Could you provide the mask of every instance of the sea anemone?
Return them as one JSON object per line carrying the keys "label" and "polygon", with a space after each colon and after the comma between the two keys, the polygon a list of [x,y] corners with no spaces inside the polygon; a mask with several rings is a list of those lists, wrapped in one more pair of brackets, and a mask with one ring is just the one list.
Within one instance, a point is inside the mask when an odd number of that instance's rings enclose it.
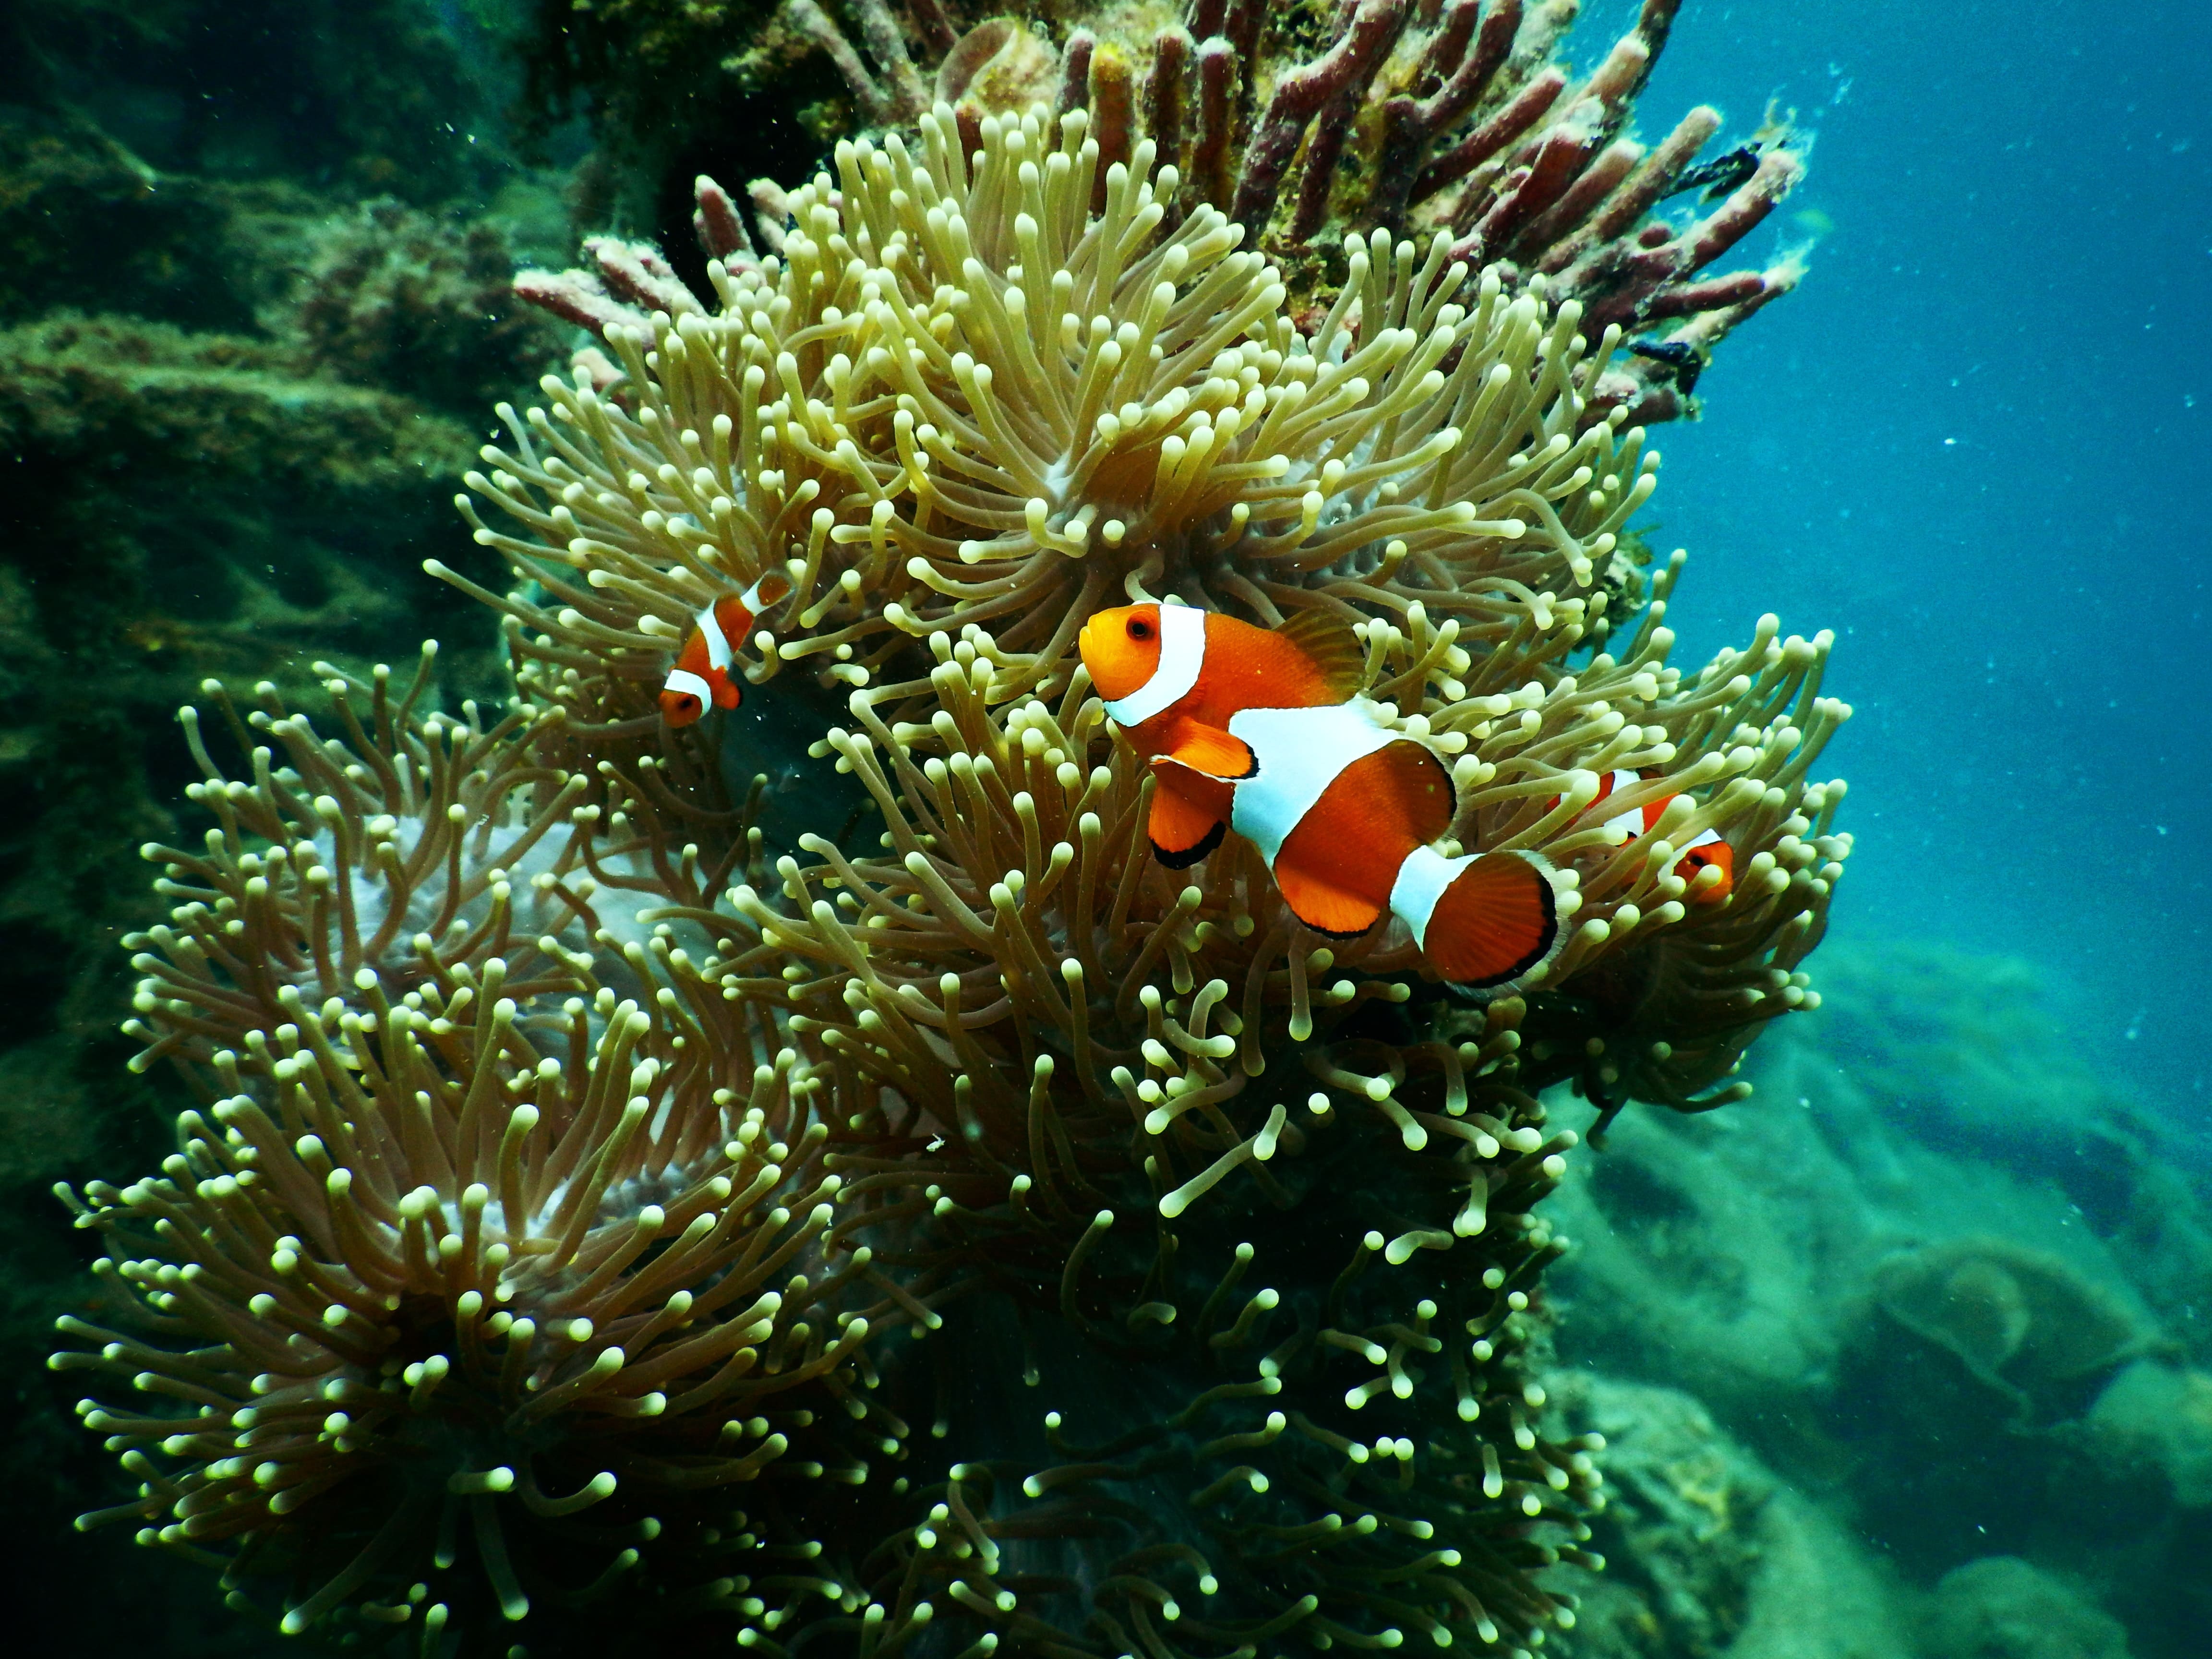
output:
{"label": "sea anemone", "polygon": [[[1711,270],[1759,225],[1802,176],[1806,146],[1774,108],[1745,139],[1701,160],[1724,123],[1710,106],[1686,112],[1656,144],[1633,137],[1638,101],[1672,31],[1680,0],[1646,0],[1633,26],[1583,75],[1559,57],[1579,9],[1571,0],[1342,0],[1328,9],[1266,6],[1261,0],[1194,0],[1180,21],[1125,11],[1000,13],[962,27],[944,0],[851,0],[858,44],[813,0],[753,15],[639,4],[563,20],[552,57],[578,56],[554,78],[598,80],[602,123],[637,125],[653,93],[626,82],[666,73],[671,56],[721,61],[742,78],[760,55],[823,53],[848,88],[860,127],[878,132],[911,128],[936,104],[951,108],[965,152],[978,150],[986,118],[1018,118],[1041,101],[1054,117],[1083,111],[1100,147],[1090,209],[1103,208],[1105,168],[1133,161],[1141,143],[1174,175],[1160,201],[1169,227],[1203,205],[1243,226],[1247,246],[1280,259],[1296,316],[1323,310],[1342,276],[1334,255],[1346,234],[1451,237],[1455,259],[1498,270],[1512,294],[1542,279],[1558,301],[1576,300],[1595,330],[1613,324],[1652,336],[1609,372],[1600,395],[1644,425],[1694,412],[1696,380],[1721,339],[1800,280],[1800,259],[1786,252],[1765,269]],[[600,237],[592,270],[524,274],[522,297],[591,329],[682,308],[689,296],[656,248]],[[708,255],[730,261],[785,253],[792,198],[775,179],[752,179],[744,204],[702,178],[696,226]],[[730,53],[732,29],[776,42]],[[1696,192],[1698,210],[1673,214],[1665,204]]]}
{"label": "sea anemone", "polygon": [[[1850,844],[1810,766],[1849,709],[1820,691],[1831,640],[1758,633],[1692,675],[1668,665],[1679,554],[1653,572],[1631,525],[1657,468],[1608,367],[1623,334],[1522,263],[1468,264],[1468,228],[1343,237],[1339,284],[1305,315],[1282,259],[1161,160],[1169,88],[1147,93],[1151,137],[1110,120],[1113,57],[1099,41],[1063,111],[939,104],[915,131],[845,142],[752,260],[729,198],[702,185],[714,309],[633,246],[599,245],[604,283],[562,290],[609,345],[489,448],[461,507],[518,579],[503,594],[433,568],[503,613],[518,695],[502,722],[416,714],[413,696],[333,679],[337,743],[274,701],[234,726],[254,781],[230,781],[200,745],[209,853],[155,852],[180,913],[144,952],[139,1035],[206,1085],[163,1177],[73,1200],[119,1248],[100,1271],[153,1340],[78,1327],[60,1363],[131,1374],[155,1407],[85,1407],[137,1476],[146,1541],[223,1553],[232,1575],[289,1574],[290,1625],[445,1619],[472,1644],[558,1584],[618,1589],[612,1606],[710,1621],[757,1650],[1177,1656],[1469,1639],[1521,1656],[1574,1618],[1569,1580],[1601,1495],[1596,1444],[1545,1422],[1543,1267],[1564,1249],[1538,1210],[1579,1141],[1541,1091],[1567,1081],[1609,1117],[1632,1095],[1692,1110],[1741,1096],[1727,1077],[1765,1019],[1814,1000],[1802,975]],[[1300,923],[1242,837],[1170,870],[1147,844],[1152,775],[1114,727],[1073,644],[1101,606],[1172,596],[1267,627],[1320,610],[1353,629],[1373,717],[1445,763],[1457,800],[1444,848],[1535,855],[1565,933],[1556,954],[1488,994],[1443,985],[1401,926],[1324,939]],[[793,592],[741,649],[757,690],[740,712],[669,729],[652,696],[698,611],[780,568]],[[1340,41],[1382,40],[1328,94],[1364,107],[1411,9],[1362,0]],[[1421,64],[1495,46],[1462,4],[1421,12]],[[1647,57],[1616,54],[1579,100],[1586,137],[1631,95]],[[611,1504],[623,1533],[576,1534],[568,1510]],[[482,1572],[445,1579],[465,1517]],[[1572,234],[1563,199],[1528,222]]]}
{"label": "sea anemone", "polygon": [[[138,1520],[141,1538],[215,1561],[234,1585],[282,1581],[288,1632],[337,1613],[366,1626],[469,1626],[617,1590],[634,1574],[673,1601],[764,1611],[839,1586],[789,1577],[775,1562],[819,1553],[763,1477],[851,1482],[903,1454],[904,1425],[870,1405],[865,1341],[920,1307],[908,1291],[886,1297],[839,1176],[824,1171],[823,1078],[797,1050],[722,1017],[720,993],[679,975],[686,995],[636,1004],[605,989],[568,1000],[559,1038],[532,1041],[496,957],[388,1000],[365,981],[363,1012],[277,992],[288,1022],[249,1036],[259,1075],[224,1048],[208,1061],[230,1092],[179,1120],[179,1149],[156,1178],[64,1194],[108,1249],[94,1269],[134,1331],[63,1322],[74,1346],[53,1364],[129,1381],[132,1404],[84,1401],[79,1413],[142,1482],[137,1498],[82,1521]],[[696,1524],[704,1497],[718,1525]]]}
{"label": "sea anemone", "polygon": [[1591,406],[1618,329],[1591,347],[1577,331],[1579,307],[1506,298],[1494,271],[1470,290],[1446,243],[1347,242],[1346,288],[1310,335],[1291,325],[1278,273],[1211,207],[1165,233],[1148,146],[1108,173],[1108,208],[1095,219],[1083,207],[1098,152],[1079,112],[1060,122],[987,120],[972,167],[944,109],[925,120],[921,160],[897,140],[840,146],[841,191],[825,177],[796,192],[786,263],[715,274],[724,307],[607,330],[630,370],[619,400],[549,378],[550,410],[503,410],[515,442],[469,483],[529,534],[491,530],[465,495],[461,508],[544,599],[475,592],[508,612],[527,690],[564,707],[639,708],[692,617],[719,593],[786,561],[797,584],[781,628],[757,635],[764,678],[794,662],[858,685],[938,627],[984,624],[999,635],[1004,694],[1060,684],[1079,623],[1103,602],[1168,592],[1279,621],[1286,605],[1420,603],[1458,619],[1467,647],[1503,641],[1526,617],[1604,628],[1601,603],[1633,579],[1615,560],[1620,530],[1655,483],[1640,434]]}

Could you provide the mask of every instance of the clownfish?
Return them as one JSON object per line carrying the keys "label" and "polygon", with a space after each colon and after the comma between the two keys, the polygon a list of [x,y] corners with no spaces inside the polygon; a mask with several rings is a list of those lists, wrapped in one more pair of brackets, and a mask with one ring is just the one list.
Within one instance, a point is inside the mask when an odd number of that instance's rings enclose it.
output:
{"label": "clownfish", "polygon": [[792,589],[789,579],[781,572],[769,572],[739,595],[724,597],[698,612],[658,696],[665,725],[678,729],[699,720],[709,706],[727,709],[739,706],[742,690],[736,676],[735,646],[747,637],[759,612],[785,598]]}
{"label": "clownfish", "polygon": [[[1691,896],[1697,902],[1716,902],[1726,898],[1732,889],[1734,848],[1715,830],[1708,827],[1692,838],[1673,868],[1675,875],[1692,884],[1700,872],[1709,867],[1719,870],[1718,882],[1701,888],[1693,885]],[[1603,817],[1602,828],[1619,832],[1621,844],[1655,828],[1675,795],[1669,794],[1635,809]],[[1601,775],[1599,791],[1586,812],[1593,811],[1616,792],[1649,780],[1645,775],[1618,769]]]}
{"label": "clownfish", "polygon": [[1388,912],[1402,920],[1434,969],[1447,981],[1476,988],[1505,985],[1548,959],[1561,941],[1555,892],[1547,865],[1522,851],[1448,858],[1430,845],[1448,833],[1455,809],[1451,774],[1429,747],[1388,727],[1376,706],[1360,695],[1365,654],[1347,626],[1324,613],[1307,611],[1273,630],[1181,605],[1146,604],[1098,612],[1083,627],[1079,649],[1109,716],[1151,767],[1156,780],[1147,829],[1156,855],[1170,867],[1185,867],[1208,854],[1231,829],[1260,850],[1293,915],[1314,931],[1346,939],[1367,932]]}

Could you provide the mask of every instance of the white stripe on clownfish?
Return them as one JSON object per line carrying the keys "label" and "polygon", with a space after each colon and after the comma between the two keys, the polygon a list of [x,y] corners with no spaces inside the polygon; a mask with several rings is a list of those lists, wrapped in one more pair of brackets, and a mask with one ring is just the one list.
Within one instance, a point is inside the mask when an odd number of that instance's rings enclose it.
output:
{"label": "white stripe on clownfish", "polygon": [[[707,647],[709,663],[715,669],[728,672],[734,661],[734,653],[714,613],[720,601],[716,601],[702,609],[695,618],[695,625],[700,632]],[[749,593],[741,602],[750,611],[750,597]],[[676,687],[672,673],[669,684],[672,689],[689,689]]]}
{"label": "white stripe on clownfish", "polygon": [[[1363,696],[1339,706],[1298,709],[1245,709],[1231,716],[1229,730],[1250,747],[1259,765],[1255,776],[1238,781],[1232,799],[1231,828],[1254,843],[1272,870],[1283,843],[1349,766],[1392,743],[1422,741],[1391,726],[1380,707]],[[1417,947],[1426,950],[1428,925],[1437,904],[1458,876],[1475,861],[1474,855],[1449,857],[1429,846],[1416,846],[1395,873],[1389,908],[1407,924]]]}
{"label": "white stripe on clownfish", "polygon": [[[1668,804],[1677,796],[1667,795],[1608,817],[1600,827],[1614,834],[1618,846],[1656,829]],[[1617,769],[1608,775],[1605,790],[1597,805],[1627,788],[1650,781],[1636,772]],[[1707,827],[1681,846],[1681,852],[1718,843],[1724,840],[1715,829]]]}
{"label": "white stripe on clownfish", "polygon": [[1475,861],[1473,854],[1449,858],[1431,847],[1417,847],[1410,853],[1398,872],[1390,896],[1390,910],[1406,922],[1418,948],[1427,950],[1427,927],[1437,902],[1458,876]]}
{"label": "white stripe on clownfish", "polygon": [[[1612,836],[1615,844],[1622,844],[1643,833],[1647,826],[1645,808],[1633,808],[1606,819],[1601,827]],[[1604,796],[1609,797],[1642,781],[1635,772],[1616,769],[1607,775]]]}
{"label": "white stripe on clownfish", "polygon": [[702,709],[713,707],[714,699],[714,689],[706,679],[682,669],[671,668],[663,686],[664,690],[690,696],[696,699]]}
{"label": "white stripe on clownfish", "polygon": [[1104,704],[1109,717],[1123,726],[1136,726],[1156,716],[1187,695],[1195,684],[1204,664],[1206,648],[1205,611],[1170,601],[1159,605],[1159,664],[1146,683],[1126,697]]}
{"label": "white stripe on clownfish", "polygon": [[1239,781],[1233,797],[1231,828],[1254,843],[1271,868],[1284,842],[1347,766],[1390,743],[1412,739],[1384,725],[1378,707],[1363,697],[1337,706],[1293,709],[1247,708],[1232,714],[1227,729],[1251,749],[1259,768],[1254,776]]}

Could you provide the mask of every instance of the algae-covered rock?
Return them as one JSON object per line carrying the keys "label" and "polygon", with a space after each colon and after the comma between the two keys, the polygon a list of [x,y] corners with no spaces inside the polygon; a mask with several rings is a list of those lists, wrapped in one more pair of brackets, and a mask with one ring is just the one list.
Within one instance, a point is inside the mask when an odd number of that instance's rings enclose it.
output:
{"label": "algae-covered rock", "polygon": [[2121,1468],[2162,1480],[2177,1505],[2197,1510],[2212,1505],[2212,1373],[2142,1358],[2124,1369],[2098,1398],[2087,1417],[2092,1445]]}
{"label": "algae-covered rock", "polygon": [[1605,1365],[1689,1387],[1711,1403],[1755,1412],[1802,1401],[1821,1388],[1840,1344],[1843,1300],[1865,1268],[1865,1222],[1845,1166],[1802,1112],[1674,1119],[1656,1113],[1629,1113],[1608,1133],[1607,1147],[1571,1169],[1553,1206],[1556,1225],[1577,1241],[1564,1274],[1573,1310],[1566,1336],[1571,1350]]}
{"label": "algae-covered rock", "polygon": [[[1953,1568],[2002,1553],[2087,1583],[2143,1655],[2193,1655],[2212,1606],[2201,1565],[2211,1546],[2205,1337],[2212,1283],[2203,1177],[2172,1128],[2070,1043],[2062,1007],[2026,966],[1911,945],[1845,947],[1820,1014],[1778,1033],[1748,1068],[1759,1091],[1746,1105],[1688,1119],[1631,1110],[1595,1157],[1574,1165],[1552,1203],[1554,1224],[1575,1245],[1556,1277],[1569,1302],[1559,1342],[1564,1358],[1696,1395],[1721,1432],[1751,1449],[1781,1481],[1769,1510],[1803,1503],[1820,1525],[1871,1543],[1903,1580],[1930,1590]],[[1827,1557],[1812,1532],[1793,1531],[1808,1553],[1799,1596],[1873,1568],[1857,1545]],[[1735,1637],[1737,1659],[1757,1650],[1755,1620]]]}
{"label": "algae-covered rock", "polygon": [[1894,1580],[1844,1526],[1779,1479],[1689,1394],[1583,1374],[1558,1383],[1572,1421],[1606,1436],[1607,1508],[1593,1522],[1593,1544],[1607,1562],[1603,1574],[1585,1583],[1576,1627],[1563,1648],[1578,1659],[1696,1659],[1725,1653],[1732,1659],[1892,1659],[1908,1644]]}
{"label": "algae-covered rock", "polygon": [[12,1219],[0,1237],[0,1367],[21,1390],[0,1475],[20,1499],[18,1569],[27,1582],[102,1581],[102,1595],[20,1607],[9,1632],[16,1651],[108,1650],[155,1630],[164,1654],[258,1651],[228,1614],[204,1618],[199,1591],[165,1601],[167,1567],[143,1554],[128,1576],[67,1523],[100,1477],[75,1450],[68,1387],[37,1384],[56,1313],[87,1310],[66,1280],[82,1268],[82,1243],[52,1211],[50,1186],[101,1164],[167,1154],[167,1080],[125,1072],[131,980],[119,939],[159,914],[137,846],[174,838],[183,786],[174,714],[209,676],[302,690],[325,658],[355,669],[439,635],[445,701],[494,690],[494,632],[416,575],[421,559],[478,556],[449,505],[493,397],[514,394],[558,356],[551,329],[501,304],[520,201],[541,219],[544,193],[499,146],[468,9],[417,0],[112,3],[35,0],[0,9],[0,790],[16,808],[0,829],[0,1202]]}
{"label": "algae-covered rock", "polygon": [[2061,1420],[2078,1414],[2099,1381],[2158,1340],[2128,1299],[2056,1256],[1984,1234],[1892,1256],[1876,1267],[1872,1288],[1876,1306],[1905,1331],[1954,1355],[1969,1376],[2010,1401],[2021,1425]]}
{"label": "algae-covered rock", "polygon": [[489,219],[436,215],[384,198],[333,217],[316,232],[292,295],[270,319],[272,331],[293,341],[319,370],[445,407],[474,412],[529,382],[560,351],[560,333],[546,317],[516,301],[510,289],[516,258],[502,227]]}
{"label": "algae-covered rock", "polygon": [[1593,1546],[1608,1564],[1586,1592],[1571,1650],[1578,1656],[1713,1654],[1724,1649],[1746,1621],[1752,1580],[1760,1555],[1763,1517],[1776,1489],[1773,1479],[1717,1427],[1704,1405],[1682,1392],[1590,1376],[1565,1389],[1573,1421],[1607,1437],[1607,1509],[1593,1524]]}
{"label": "algae-covered rock", "polygon": [[1925,1659],[2126,1659],[2129,1650],[2124,1627],[2064,1581],[2016,1557],[1996,1556],[1977,1560],[1948,1573],[1936,1587],[1920,1626],[1920,1650]]}

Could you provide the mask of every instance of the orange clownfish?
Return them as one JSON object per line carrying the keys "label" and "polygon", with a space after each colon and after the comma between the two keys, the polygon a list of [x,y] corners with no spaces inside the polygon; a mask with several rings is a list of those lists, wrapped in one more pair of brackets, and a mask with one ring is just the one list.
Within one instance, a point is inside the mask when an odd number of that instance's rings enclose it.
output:
{"label": "orange clownfish", "polygon": [[736,676],[735,647],[746,638],[759,611],[787,597],[792,587],[788,578],[780,572],[769,572],[739,595],[725,597],[699,611],[659,695],[660,710],[669,727],[684,727],[698,720],[709,707],[734,709],[741,702],[741,690]]}
{"label": "orange clownfish", "polygon": [[1391,729],[1360,692],[1365,654],[1347,626],[1327,614],[1308,611],[1273,630],[1179,605],[1147,604],[1098,612],[1083,628],[1079,649],[1109,717],[1152,768],[1156,781],[1147,829],[1158,857],[1172,868],[1203,859],[1231,829],[1261,851],[1291,911],[1310,928],[1339,937],[1358,936],[1390,913],[1402,920],[1434,969],[1447,981],[1479,988],[1506,985],[1548,959],[1561,942],[1555,894],[1547,866],[1518,850],[1449,858],[1431,848],[1452,823],[1456,794],[1449,770],[1426,745]]}
{"label": "orange clownfish", "polygon": [[[1674,874],[1692,884],[1691,896],[1695,902],[1716,902],[1727,897],[1732,888],[1734,848],[1715,830],[1708,827],[1692,838],[1674,867]],[[1626,811],[1605,816],[1600,822],[1605,829],[1619,831],[1621,844],[1655,828],[1675,795],[1670,794]],[[1601,775],[1599,792],[1586,811],[1592,811],[1616,792],[1648,780],[1649,775],[1618,769]],[[1697,877],[1707,867],[1718,870],[1718,882],[1701,887],[1695,885]]]}

